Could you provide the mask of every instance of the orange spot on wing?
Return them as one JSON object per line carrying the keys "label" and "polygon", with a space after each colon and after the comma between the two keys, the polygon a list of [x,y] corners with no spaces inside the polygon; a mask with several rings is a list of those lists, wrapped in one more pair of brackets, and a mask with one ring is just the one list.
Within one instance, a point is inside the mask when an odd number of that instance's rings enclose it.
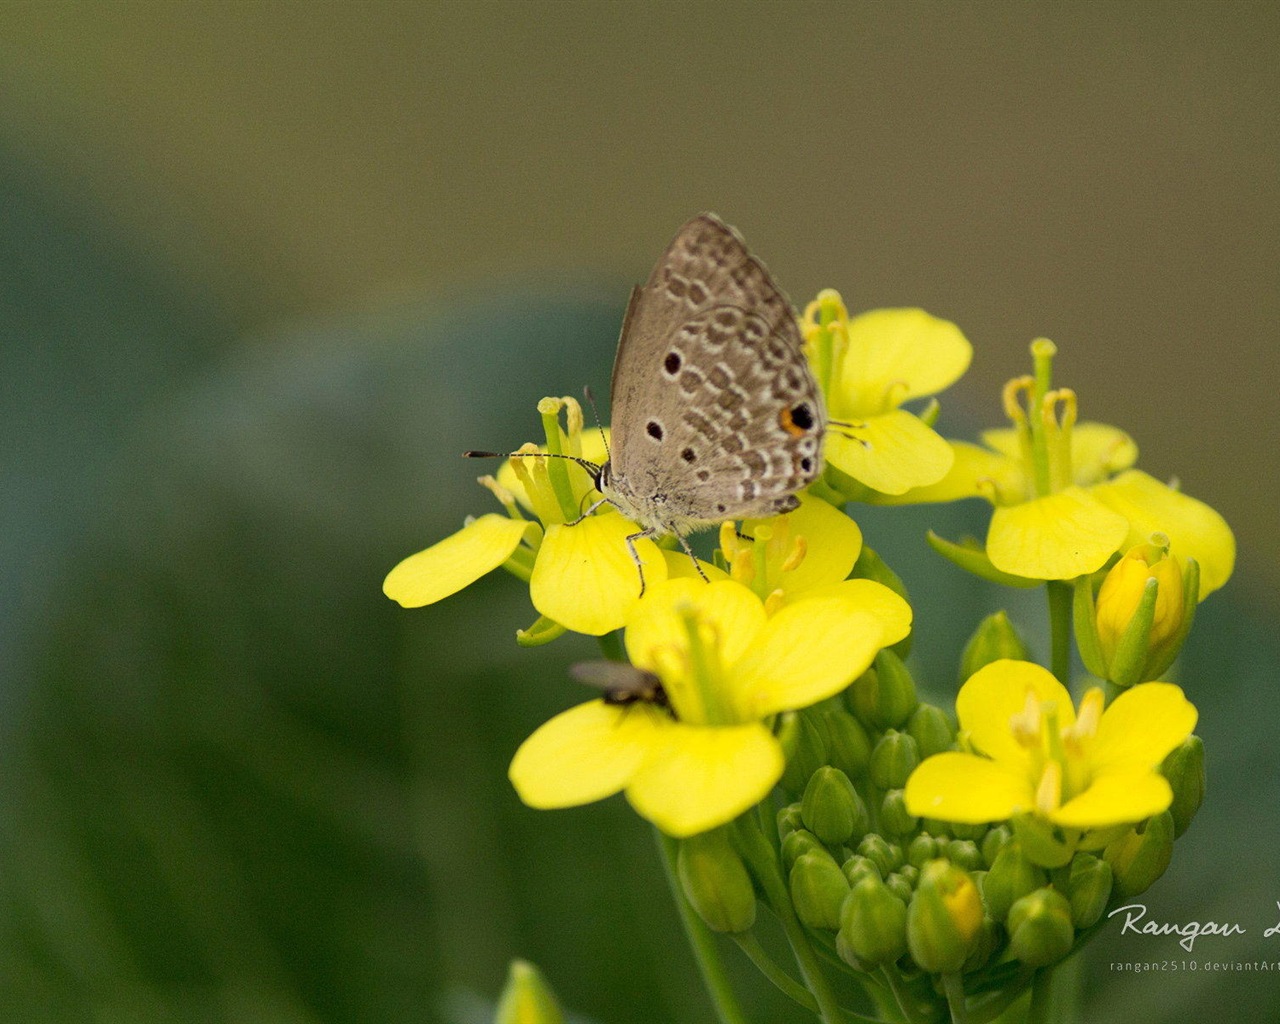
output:
{"label": "orange spot on wing", "polygon": [[779,413],[778,420],[783,429],[794,437],[802,437],[807,433],[806,429],[797,424],[793,418],[791,408],[784,408]]}

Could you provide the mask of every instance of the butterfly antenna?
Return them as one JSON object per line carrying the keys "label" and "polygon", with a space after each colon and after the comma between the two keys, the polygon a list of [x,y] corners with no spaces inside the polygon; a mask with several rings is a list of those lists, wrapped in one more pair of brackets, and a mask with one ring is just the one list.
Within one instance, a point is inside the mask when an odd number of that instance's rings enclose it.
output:
{"label": "butterfly antenna", "polygon": [[577,456],[557,453],[535,452],[519,452],[515,453],[473,450],[469,450],[462,453],[464,458],[519,458],[523,457],[538,458],[561,458],[576,462],[590,473],[594,477],[599,474],[601,468],[598,464]]}
{"label": "butterfly antenna", "polygon": [[611,462],[611,453],[609,447],[608,440],[602,425],[593,393],[589,385],[584,386],[584,397],[592,409],[595,424],[601,435],[602,442],[606,452],[606,461]]}

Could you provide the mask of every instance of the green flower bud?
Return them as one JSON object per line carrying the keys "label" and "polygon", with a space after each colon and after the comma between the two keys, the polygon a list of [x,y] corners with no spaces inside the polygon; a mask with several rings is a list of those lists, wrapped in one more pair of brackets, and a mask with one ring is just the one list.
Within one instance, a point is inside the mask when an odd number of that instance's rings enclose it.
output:
{"label": "green flower bud", "polygon": [[854,680],[845,692],[845,699],[850,711],[865,728],[872,731],[880,729],[876,722],[879,687],[878,674],[873,666]]}
{"label": "green flower bud", "polygon": [[939,844],[932,836],[926,833],[922,833],[913,838],[907,846],[906,859],[908,864],[918,869],[922,868],[925,863],[941,856]]}
{"label": "green flower bud", "polygon": [[805,789],[800,812],[805,826],[827,845],[838,846],[864,834],[869,826],[869,817],[867,808],[844,772],[831,766],[821,766],[811,777]]}
{"label": "green flower bud", "polygon": [[933,973],[952,973],[958,971],[975,949],[983,917],[981,901],[977,888],[967,873],[943,860],[934,860],[925,865],[908,909],[907,926],[908,945],[912,957],[923,970]]}
{"label": "green flower bud", "polygon": [[[911,901],[914,891],[914,882],[902,872],[911,867],[905,864],[902,869],[891,873],[884,881],[884,885],[898,898],[903,902],[904,906]],[[918,882],[918,872],[916,872],[917,880]]]}
{"label": "green flower bud", "polygon": [[993,862],[984,882],[983,893],[988,913],[997,923],[1005,920],[1013,904],[1022,897],[1046,885],[1048,881],[1046,872],[1025,856],[1020,842],[1012,839],[1002,847]]}
{"label": "green flower bud", "polygon": [[1168,810],[1125,834],[1108,845],[1104,852],[1104,860],[1112,867],[1115,894],[1123,900],[1142,893],[1164,873],[1171,859],[1174,836],[1173,818]]}
{"label": "green flower bud", "polygon": [[716,829],[680,841],[677,858],[677,875],[687,898],[697,913],[712,931],[723,933],[740,933],[752,928],[756,914],[756,901],[751,879],[724,831]]}
{"label": "green flower bud", "polygon": [[499,999],[494,1020],[496,1024],[564,1024],[565,1018],[552,991],[535,966],[525,961],[517,959],[511,962],[507,980]]}
{"label": "green flower bud", "polygon": [[965,646],[962,655],[958,682],[962,684],[973,674],[990,663],[1003,659],[1029,660],[1029,652],[1025,643],[1005,612],[1001,610],[984,618]]}
{"label": "green flower bud", "polygon": [[984,867],[982,856],[977,844],[970,840],[953,839],[947,846],[944,856],[956,866],[968,871],[974,871]]}
{"label": "green flower bud", "polygon": [[1020,814],[1012,820],[1014,834],[1021,845],[1023,853],[1031,862],[1047,869],[1058,868],[1068,863],[1076,850],[1077,837],[1067,835],[1064,830],[1050,822],[1030,814]]}
{"label": "green flower bud", "polygon": [[918,881],[920,870],[915,866],[907,863],[900,866],[893,874],[901,877],[913,891]]}
{"label": "green flower bud", "polygon": [[982,840],[981,849],[985,865],[990,868],[999,852],[1012,838],[1012,830],[1004,824],[990,828]]}
{"label": "green flower bud", "polygon": [[844,938],[843,946],[851,951],[862,968],[882,966],[894,962],[907,951],[906,931],[907,905],[876,878],[866,877],[852,889],[842,905],[840,917],[840,936]]}
{"label": "green flower bud", "polygon": [[790,872],[790,889],[792,902],[797,915],[802,922],[812,928],[834,930],[840,928],[840,909],[850,890],[849,883],[841,869],[829,855],[807,852],[797,859]]}
{"label": "green flower bud", "polygon": [[915,710],[919,703],[913,678],[900,657],[890,649],[883,649],[876,655],[875,665],[878,681],[878,692],[876,706],[876,724],[881,728],[902,728]]}
{"label": "green flower bud", "polygon": [[949,826],[949,831],[952,838],[979,843],[985,836],[990,826],[984,823],[974,824],[975,823],[952,822]]}
{"label": "green flower bud", "polygon": [[811,852],[827,853],[825,847],[817,837],[806,829],[800,828],[790,833],[783,838],[781,846],[783,861],[789,871],[795,861],[806,852]]}
{"label": "green flower bud", "polygon": [[814,772],[827,762],[827,748],[820,731],[805,713],[789,712],[782,715],[778,734],[786,759],[786,765],[781,781],[782,788],[789,794],[801,793]]}
{"label": "green flower bud", "polygon": [[1066,877],[1063,885],[1059,887],[1069,901],[1073,926],[1080,931],[1091,926],[1101,917],[1112,891],[1113,875],[1110,864],[1088,853],[1077,853],[1065,871]]}
{"label": "green flower bud", "polygon": [[1010,953],[1031,967],[1042,967],[1057,962],[1071,950],[1075,935],[1069,902],[1052,888],[1041,888],[1018,899],[1009,911],[1007,922]]}
{"label": "green flower bud", "polygon": [[883,878],[906,862],[901,847],[891,843],[877,833],[870,833],[861,840],[857,848],[857,853],[875,863]]}
{"label": "green flower bud", "polygon": [[863,877],[873,876],[877,881],[882,880],[883,875],[877,863],[869,858],[856,853],[847,859],[842,866],[842,870],[851,886],[856,886]]}
{"label": "green flower bud", "polygon": [[907,779],[920,762],[918,750],[915,741],[909,734],[890,729],[880,739],[873,748],[868,773],[873,783],[881,790],[900,789],[905,786]]}
{"label": "green flower bud", "polygon": [[916,742],[921,759],[950,749],[954,743],[956,731],[949,716],[940,708],[927,703],[919,705],[908,721],[906,730]]}
{"label": "green flower bud", "polygon": [[906,808],[903,789],[895,789],[887,791],[880,807],[880,832],[895,838],[902,838],[910,835],[918,829],[919,819],[909,814]]}
{"label": "green flower bud", "polygon": [[786,836],[804,827],[801,812],[801,802],[794,802],[781,808],[778,812],[776,818],[779,840],[784,840]]}
{"label": "green flower bud", "polygon": [[1186,831],[1203,800],[1205,789],[1204,750],[1202,740],[1194,734],[1186,739],[1165,758],[1160,770],[1173,789],[1173,801],[1169,809],[1174,821],[1174,834],[1176,839]]}
{"label": "green flower bud", "polygon": [[851,778],[856,778],[865,772],[870,756],[872,743],[865,728],[853,715],[843,711],[824,711],[822,718],[826,728],[829,763],[842,771]]}

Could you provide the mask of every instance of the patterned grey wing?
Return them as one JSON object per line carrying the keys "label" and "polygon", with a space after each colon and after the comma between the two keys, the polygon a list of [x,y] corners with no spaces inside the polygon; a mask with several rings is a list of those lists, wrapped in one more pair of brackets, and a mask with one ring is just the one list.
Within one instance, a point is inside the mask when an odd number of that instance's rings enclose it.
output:
{"label": "patterned grey wing", "polygon": [[[683,337],[686,345],[695,343],[702,325],[692,323],[716,306],[725,305],[754,313],[767,334],[789,326],[799,345],[791,303],[775,285],[763,265],[751,255],[740,236],[713,214],[703,213],[684,224],[656,264],[646,284],[633,291],[620,337],[612,375],[610,416],[614,437],[614,471],[622,471],[628,462],[627,457],[646,421],[646,410],[653,398],[652,385],[659,367],[670,366],[674,342]],[[685,346],[675,345],[677,359]]]}
{"label": "patterned grey wing", "polygon": [[655,500],[654,514],[672,522],[769,515],[795,506],[793,495],[821,472],[821,436],[826,423],[821,397],[803,356],[801,341],[792,306],[734,231],[710,215],[702,215],[683,226],[644,287],[634,292],[613,372],[614,479],[624,496]]}

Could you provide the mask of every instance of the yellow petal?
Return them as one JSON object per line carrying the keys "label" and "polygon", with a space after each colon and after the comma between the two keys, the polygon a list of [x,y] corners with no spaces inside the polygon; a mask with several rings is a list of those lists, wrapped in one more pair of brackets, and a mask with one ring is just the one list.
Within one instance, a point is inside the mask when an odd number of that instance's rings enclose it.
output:
{"label": "yellow petal", "polygon": [[434,603],[459,591],[502,564],[515,551],[526,531],[532,524],[491,512],[473,521],[454,534],[429,548],[408,557],[393,568],[384,581],[383,590],[386,596],[406,607],[419,607]]}
{"label": "yellow petal", "polygon": [[781,776],[785,762],[779,743],[761,723],[725,727],[699,727],[677,723],[665,732],[664,743],[648,755],[627,788],[627,797],[638,812],[670,836],[685,837],[725,824],[764,799]]}
{"label": "yellow petal", "polygon": [[859,609],[875,617],[880,623],[884,634],[882,640],[883,646],[890,646],[905,638],[910,631],[913,615],[910,604],[889,588],[875,581],[864,579],[852,579],[808,592],[805,597],[817,597],[831,595],[841,595],[854,601]]}
{"label": "yellow petal", "polygon": [[1172,801],[1172,791],[1167,781],[1150,769],[1110,774],[1095,778],[1086,791],[1066,802],[1055,812],[1048,815],[1050,820],[1064,827],[1080,829],[1101,828],[1116,824],[1137,822],[1167,809]]}
{"label": "yellow petal", "polygon": [[1015,771],[988,759],[960,752],[944,752],[925,759],[909,776],[904,795],[908,812],[914,816],[974,824],[1003,820],[1034,805],[1034,791],[1028,775]]}
{"label": "yellow petal", "polygon": [[954,456],[951,445],[915,416],[903,410],[893,411],[856,421],[852,427],[829,426],[826,436],[826,458],[831,464],[874,490],[887,494],[900,495],[914,488],[935,484],[943,479],[952,465]]}
{"label": "yellow petal", "polygon": [[900,308],[871,310],[853,318],[848,324],[848,344],[842,365],[838,370],[830,403],[835,417],[876,415],[887,410],[883,403],[886,390],[897,385],[896,404],[917,397],[935,394],[956,381],[967,369],[972,357],[972,346],[955,324],[933,316],[921,309]]}
{"label": "yellow petal", "polygon": [[777,612],[766,624],[739,659],[729,664],[729,678],[733,691],[730,697],[739,719],[761,718],[782,711],[806,707],[837,693],[870,666],[877,652],[885,645],[883,628],[879,620],[861,609],[858,601],[844,594],[801,599]]}
{"label": "yellow petal", "polygon": [[956,709],[960,727],[969,733],[970,741],[976,749],[997,760],[1018,764],[1027,764],[1026,754],[1011,730],[1012,719],[1024,713],[1029,692],[1038,705],[1052,705],[1056,712],[1059,729],[1071,726],[1075,720],[1075,711],[1069,692],[1048,670],[1031,662],[1003,659],[984,666],[967,680],[957,695]]}
{"label": "yellow petal", "polygon": [[[702,579],[689,556],[684,551],[675,551],[665,548],[658,548],[667,566],[667,579],[686,578],[700,580]],[[698,565],[708,581],[728,580],[728,574],[715,565],[699,560]]]}
{"label": "yellow petal", "polygon": [[690,641],[683,614],[692,613],[712,630],[717,640],[716,649],[723,664],[732,664],[763,626],[766,618],[762,602],[751,590],[736,581],[724,580],[705,584],[695,578],[679,578],[652,587],[636,607],[627,624],[625,642],[629,658],[635,666],[655,671],[670,664],[662,659],[664,650],[685,651]]}
{"label": "yellow petal", "polygon": [[1195,558],[1200,566],[1200,600],[1226,583],[1233,570],[1236,551],[1234,535],[1222,516],[1209,506],[1162,483],[1144,472],[1131,469],[1107,483],[1090,488],[1090,492],[1101,502],[1128,520],[1130,528],[1124,549],[1148,542],[1152,532],[1163,532],[1170,538],[1171,552],[1181,559]]}
{"label": "yellow petal", "polygon": [[1095,735],[1087,748],[1088,759],[1097,771],[1108,772],[1121,769],[1151,769],[1190,734],[1196,725],[1199,714],[1178,686],[1160,681],[1135,686],[1118,696],[1102,715]]}
{"label": "yellow petal", "polygon": [[945,477],[929,486],[915,487],[899,495],[876,496],[875,503],[885,505],[948,502],[966,498],[996,494],[1002,502],[1016,502],[1025,496],[1023,477],[1017,461],[1003,454],[965,442],[951,441],[953,462]]}
{"label": "yellow petal", "polygon": [[1086,486],[1105,480],[1130,467],[1137,461],[1138,453],[1137,445],[1128,434],[1116,427],[1096,422],[1082,422],[1073,426],[1071,434],[1071,451],[1074,482]]}
{"label": "yellow petal", "polygon": [[[624,538],[639,531],[635,525],[615,513],[591,516],[573,526],[556,524],[548,527],[536,560],[530,582],[530,597],[537,611],[574,631],[598,636],[621,627],[640,595],[641,573],[631,557]],[[634,542],[643,563],[644,583],[650,588],[666,580],[666,564],[653,541],[645,539]]]}
{"label": "yellow petal", "polygon": [[1041,579],[1071,579],[1098,569],[1119,549],[1130,529],[1124,517],[1108,508],[1080,487],[1070,487],[1058,493],[1020,504],[995,508],[987,536],[987,553],[996,569],[1015,575]]}
{"label": "yellow petal", "polygon": [[621,791],[628,784],[650,750],[661,743],[662,734],[676,723],[662,710],[641,703],[620,708],[597,699],[562,712],[542,725],[518,749],[509,767],[509,777],[523,802],[539,809],[567,807],[592,802]]}
{"label": "yellow petal", "polygon": [[[747,536],[756,537],[760,523],[768,524],[775,536],[769,541],[768,556],[771,571],[777,574],[769,579],[769,590],[781,589],[790,596],[845,579],[852,569],[861,551],[862,535],[858,526],[848,515],[822,499],[801,492],[799,507],[786,515],[762,520],[746,520],[741,531]],[[798,538],[802,538],[806,551],[796,568],[783,570],[781,566],[793,550]]]}

